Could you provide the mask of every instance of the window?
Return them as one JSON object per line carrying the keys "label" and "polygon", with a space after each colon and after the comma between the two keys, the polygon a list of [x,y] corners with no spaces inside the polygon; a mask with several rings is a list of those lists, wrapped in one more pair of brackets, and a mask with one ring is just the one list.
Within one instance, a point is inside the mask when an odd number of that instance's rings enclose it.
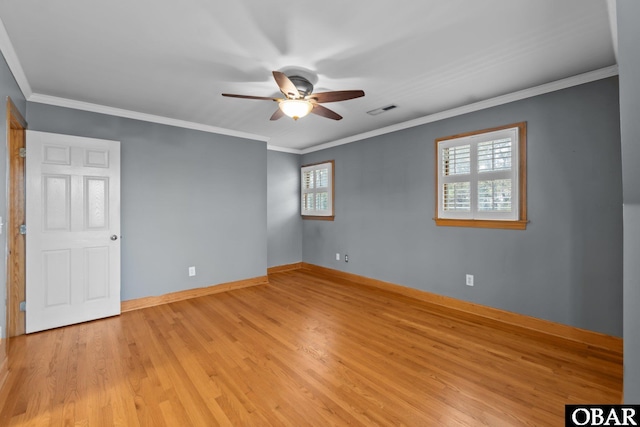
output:
{"label": "window", "polygon": [[436,224],[440,226],[459,226],[493,228],[525,229],[527,221],[526,212],[526,122],[506,126],[442,138],[436,139]]}
{"label": "window", "polygon": [[334,160],[317,164],[303,166],[301,169],[301,213],[304,219],[334,220]]}

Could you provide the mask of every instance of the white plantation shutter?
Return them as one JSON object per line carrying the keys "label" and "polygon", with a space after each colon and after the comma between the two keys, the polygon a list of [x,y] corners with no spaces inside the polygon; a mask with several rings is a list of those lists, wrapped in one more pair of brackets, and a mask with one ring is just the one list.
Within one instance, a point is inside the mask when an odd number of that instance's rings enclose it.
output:
{"label": "white plantation shutter", "polygon": [[441,159],[440,163],[442,178],[442,193],[440,199],[442,203],[442,210],[455,218],[466,218],[471,211],[471,191],[470,182],[471,160],[471,148],[470,144],[463,141],[461,144],[451,144],[441,149]]}
{"label": "white plantation shutter", "polygon": [[466,144],[466,145],[447,147],[443,149],[443,165],[442,163],[443,173],[445,176],[456,175],[466,175],[470,173],[471,161],[470,154],[471,152],[470,145]]}
{"label": "white plantation shutter", "polygon": [[315,175],[313,170],[302,171],[302,212],[313,210],[315,205],[314,202],[314,175]]}
{"label": "white plantation shutter", "polygon": [[301,214],[312,216],[333,216],[333,161],[319,164],[301,167]]}
{"label": "white plantation shutter", "polygon": [[443,183],[443,191],[442,202],[444,211],[449,212],[471,212],[470,193],[470,182],[452,182],[452,183]]}
{"label": "white plantation shutter", "polygon": [[447,219],[519,220],[518,186],[518,127],[489,132],[462,137],[442,140],[437,143],[438,161],[438,218]]}
{"label": "white plantation shutter", "polygon": [[502,170],[510,170],[512,161],[512,142],[511,138],[502,138],[504,139],[486,141],[478,143],[478,168],[479,172]]}

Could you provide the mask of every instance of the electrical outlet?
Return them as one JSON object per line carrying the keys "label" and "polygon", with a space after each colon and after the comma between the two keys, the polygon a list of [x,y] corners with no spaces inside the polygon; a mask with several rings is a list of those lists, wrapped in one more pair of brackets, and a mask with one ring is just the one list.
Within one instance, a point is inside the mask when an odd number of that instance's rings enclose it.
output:
{"label": "electrical outlet", "polygon": [[347,254],[345,254],[344,257],[344,261],[347,262],[348,262],[349,259]]}
{"label": "electrical outlet", "polygon": [[466,285],[469,286],[474,286],[474,276],[470,274],[466,274]]}
{"label": "electrical outlet", "polygon": [[196,270],[195,266],[190,266],[188,269],[188,273],[189,277],[196,276]]}
{"label": "electrical outlet", "polygon": [[336,253],[336,260],[339,261],[340,261],[340,254],[338,253]]}

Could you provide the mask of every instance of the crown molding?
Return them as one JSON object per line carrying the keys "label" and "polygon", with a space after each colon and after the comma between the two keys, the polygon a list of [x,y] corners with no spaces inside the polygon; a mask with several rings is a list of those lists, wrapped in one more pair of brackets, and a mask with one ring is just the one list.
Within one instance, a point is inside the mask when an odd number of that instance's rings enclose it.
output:
{"label": "crown molding", "polygon": [[266,142],[270,139],[264,136],[238,131],[187,121],[122,109],[96,104],[40,94],[32,94],[27,100],[31,102],[39,103],[69,108],[126,118],[184,128],[225,135],[242,138]]}
{"label": "crown molding", "polygon": [[302,150],[298,149],[283,147],[276,146],[269,144],[267,144],[267,148],[268,150],[281,152],[293,154],[302,154]]}
{"label": "crown molding", "polygon": [[[544,94],[618,75],[618,65],[611,66],[541,85],[448,110],[408,121],[367,132],[300,150],[267,144],[268,150],[302,155],[398,131],[477,111]],[[140,120],[214,133],[268,142],[268,137],[175,119],[95,104],[38,94],[32,94],[27,101],[36,102]]]}
{"label": "crown molding", "polygon": [[0,48],[17,84],[25,97],[25,98],[29,98],[33,92],[22,67],[6,29],[2,20],[0,18]]}
{"label": "crown molding", "polygon": [[461,115],[501,105],[587,83],[618,75],[618,65],[608,67],[581,74],[508,94],[470,104],[397,124],[334,141],[318,145],[301,150],[301,154],[306,154],[386,134]]}

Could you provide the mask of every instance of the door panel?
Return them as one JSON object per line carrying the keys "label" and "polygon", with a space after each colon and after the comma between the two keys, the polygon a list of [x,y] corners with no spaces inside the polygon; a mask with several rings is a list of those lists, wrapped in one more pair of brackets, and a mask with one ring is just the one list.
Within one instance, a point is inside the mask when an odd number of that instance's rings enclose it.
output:
{"label": "door panel", "polygon": [[85,198],[84,203],[85,222],[87,229],[96,230],[103,230],[108,229],[108,213],[109,177],[84,177]]}
{"label": "door panel", "polygon": [[102,247],[83,248],[84,258],[83,262],[85,282],[85,296],[86,300],[94,300],[105,299],[109,297],[109,247],[104,246]]}
{"label": "door panel", "polygon": [[26,190],[26,221],[27,225],[26,252],[26,329],[28,333],[120,314],[120,142],[31,131],[27,131]]}
{"label": "door panel", "polygon": [[52,250],[52,251],[42,251],[42,262],[45,302],[44,309],[61,306],[69,306],[71,303],[71,250]]}
{"label": "door panel", "polygon": [[67,175],[42,175],[43,185],[42,195],[43,213],[43,231],[47,232],[58,231],[68,231],[70,228],[70,186],[71,177]]}

